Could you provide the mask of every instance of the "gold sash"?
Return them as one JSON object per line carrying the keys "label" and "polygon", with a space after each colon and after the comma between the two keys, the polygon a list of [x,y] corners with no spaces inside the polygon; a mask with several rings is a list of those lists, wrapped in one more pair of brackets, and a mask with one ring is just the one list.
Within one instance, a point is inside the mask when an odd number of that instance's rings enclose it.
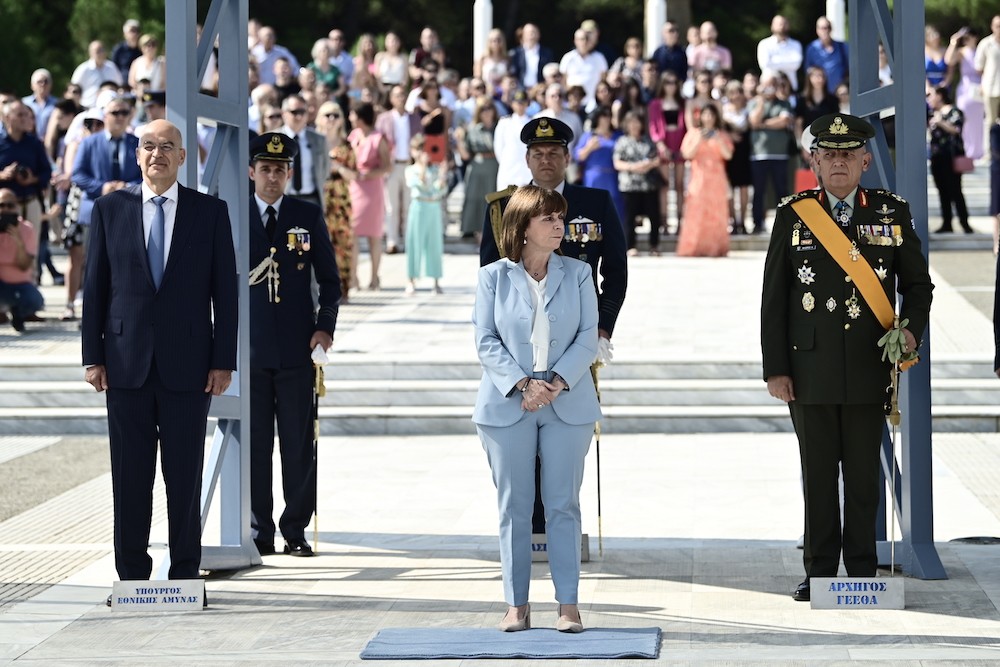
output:
{"label": "gold sash", "polygon": [[870,264],[859,255],[854,243],[838,228],[829,214],[817,200],[812,198],[805,198],[797,201],[791,205],[800,218],[816,236],[823,246],[853,281],[861,293],[862,297],[885,329],[889,331],[893,326],[895,312],[878,278]]}

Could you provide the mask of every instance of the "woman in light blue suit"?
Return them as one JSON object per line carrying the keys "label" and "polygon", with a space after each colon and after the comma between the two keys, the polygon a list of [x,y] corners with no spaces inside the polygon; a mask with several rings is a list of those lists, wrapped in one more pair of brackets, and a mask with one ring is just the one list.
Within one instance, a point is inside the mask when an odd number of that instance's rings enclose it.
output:
{"label": "woman in light blue suit", "polygon": [[510,607],[499,627],[506,632],[530,628],[528,597],[531,569],[531,538],[536,456],[541,460],[541,495],[544,502],[549,561],[559,609],[556,629],[566,632],[581,632],[583,628],[577,606],[581,550],[580,488],[595,421],[601,419],[601,411],[589,370],[598,350],[598,307],[589,264],[557,254],[564,232],[565,199],[558,192],[527,185],[514,192],[504,212],[500,250],[504,258],[480,268],[473,320],[478,354],[484,371],[473,416],[497,486],[500,521],[500,548],[505,600]]}

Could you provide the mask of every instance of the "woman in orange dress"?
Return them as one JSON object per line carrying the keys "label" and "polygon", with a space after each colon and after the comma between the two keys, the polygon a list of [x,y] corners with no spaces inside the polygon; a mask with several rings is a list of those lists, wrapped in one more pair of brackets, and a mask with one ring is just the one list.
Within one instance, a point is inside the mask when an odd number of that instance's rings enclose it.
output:
{"label": "woman in orange dress", "polygon": [[727,255],[729,247],[728,212],[729,184],[725,169],[726,161],[732,157],[733,144],[727,132],[721,129],[719,109],[713,103],[708,103],[702,109],[695,127],[687,132],[681,145],[681,154],[691,164],[691,176],[685,203],[685,222],[681,229],[677,247],[677,256],[702,256],[719,257]]}

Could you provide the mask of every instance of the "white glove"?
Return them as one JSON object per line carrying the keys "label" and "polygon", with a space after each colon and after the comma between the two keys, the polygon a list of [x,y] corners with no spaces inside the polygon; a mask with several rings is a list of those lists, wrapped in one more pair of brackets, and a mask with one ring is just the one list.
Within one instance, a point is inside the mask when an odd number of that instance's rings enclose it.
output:
{"label": "white glove", "polygon": [[603,337],[599,337],[598,342],[598,351],[595,361],[602,365],[609,365],[613,359],[613,345],[609,339]]}
{"label": "white glove", "polygon": [[311,354],[311,358],[314,364],[320,366],[326,365],[329,361],[328,355],[321,345],[316,345]]}

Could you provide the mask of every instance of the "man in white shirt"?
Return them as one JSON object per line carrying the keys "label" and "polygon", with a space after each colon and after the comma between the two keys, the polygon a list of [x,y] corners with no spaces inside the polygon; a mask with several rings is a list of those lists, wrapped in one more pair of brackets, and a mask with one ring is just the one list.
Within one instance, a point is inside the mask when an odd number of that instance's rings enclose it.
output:
{"label": "man in white shirt", "polygon": [[991,34],[983,38],[979,43],[976,50],[974,63],[977,71],[982,76],[982,95],[985,107],[985,132],[987,151],[989,142],[989,130],[997,120],[1000,115],[1000,15],[995,15],[991,22]]}
{"label": "man in white shirt", "polygon": [[574,32],[574,49],[564,55],[560,62],[559,70],[563,74],[564,82],[567,87],[578,85],[584,89],[585,93],[584,103],[586,111],[591,112],[596,104],[594,94],[597,85],[609,67],[604,55],[592,50],[593,44],[585,30],[579,29]]}
{"label": "man in white shirt", "polygon": [[323,185],[329,172],[329,159],[324,136],[307,128],[307,118],[308,110],[306,101],[299,95],[290,95],[282,102],[282,113],[284,124],[280,131],[286,135],[295,139],[299,149],[294,158],[293,169],[284,194],[311,202],[324,209]]}
{"label": "man in white shirt", "polygon": [[522,28],[520,45],[509,52],[511,73],[518,78],[520,86],[527,90],[542,81],[542,68],[547,64],[554,61],[554,55],[551,49],[540,44],[540,31],[534,24],[526,23]]}
{"label": "man in white shirt", "polygon": [[528,98],[525,90],[517,90],[510,101],[514,113],[499,120],[494,132],[494,152],[499,164],[497,179],[497,190],[505,189],[510,185],[525,185],[531,181],[532,176],[526,161],[527,146],[520,139],[521,131],[530,119],[526,112],[528,105]]}
{"label": "man in white shirt", "polygon": [[402,250],[402,240],[410,199],[409,190],[405,181],[405,167],[411,163],[410,148],[410,139],[421,132],[421,124],[418,116],[405,110],[406,92],[402,86],[396,85],[390,90],[389,99],[392,108],[376,117],[375,130],[383,135],[389,143],[393,163],[384,184],[385,200],[385,218],[386,254],[394,254]]}
{"label": "man in white shirt", "polygon": [[82,91],[81,98],[81,104],[85,107],[90,108],[94,106],[101,84],[106,81],[112,81],[120,85],[123,81],[121,74],[116,65],[107,59],[106,49],[101,41],[97,40],[91,42],[88,48],[89,59],[80,64],[75,70],[71,78],[71,82],[80,86]]}
{"label": "man in white shirt", "polygon": [[762,72],[769,71],[782,71],[789,79],[794,92],[799,88],[798,73],[803,61],[803,49],[801,43],[788,35],[789,24],[786,18],[777,14],[772,20],[771,27],[772,35],[760,41],[757,50],[758,63]]}

